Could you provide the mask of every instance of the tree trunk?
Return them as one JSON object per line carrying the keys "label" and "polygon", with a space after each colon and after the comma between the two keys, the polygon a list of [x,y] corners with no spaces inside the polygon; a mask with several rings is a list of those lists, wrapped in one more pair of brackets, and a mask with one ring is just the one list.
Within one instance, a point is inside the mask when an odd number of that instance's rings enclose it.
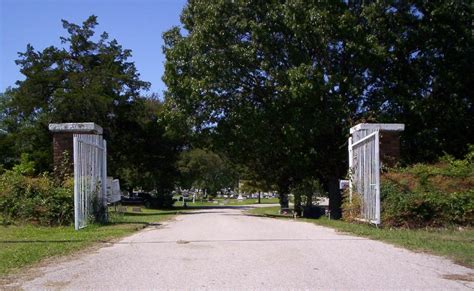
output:
{"label": "tree trunk", "polygon": [[281,178],[277,185],[278,187],[278,194],[280,201],[280,205],[281,209],[287,208],[286,209],[290,208],[288,199],[288,195],[290,192],[290,182],[287,180],[289,179]]}
{"label": "tree trunk", "polygon": [[331,219],[340,219],[342,216],[341,203],[342,205],[342,197],[340,189],[339,191],[338,178],[329,178],[327,182],[327,189],[329,193],[329,205],[330,215]]}
{"label": "tree trunk", "polygon": [[284,193],[280,192],[279,195],[279,200],[280,206],[282,209],[285,208],[289,208],[288,193]]}
{"label": "tree trunk", "polygon": [[307,197],[306,203],[306,207],[312,207],[313,203],[313,195],[315,195],[311,192],[310,192],[305,196],[307,196],[306,199]]}
{"label": "tree trunk", "polygon": [[279,195],[279,199],[280,205],[282,209],[287,208],[289,208],[289,202],[288,198],[289,190],[289,184],[286,182],[282,182],[278,187]]}
{"label": "tree trunk", "polygon": [[301,216],[302,212],[301,200],[301,194],[292,193],[294,194],[294,211],[297,216]]}
{"label": "tree trunk", "polygon": [[261,204],[261,191],[258,191],[258,204]]}

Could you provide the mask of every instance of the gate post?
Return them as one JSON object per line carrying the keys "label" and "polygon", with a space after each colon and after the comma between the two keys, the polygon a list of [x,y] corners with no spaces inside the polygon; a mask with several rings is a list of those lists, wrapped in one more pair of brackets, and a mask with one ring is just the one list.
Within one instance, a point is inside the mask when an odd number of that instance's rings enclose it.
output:
{"label": "gate post", "polygon": [[361,210],[359,219],[368,222],[379,224],[381,223],[380,210],[381,212],[380,195],[380,175],[382,168],[386,166],[391,167],[395,165],[399,157],[399,132],[404,131],[404,124],[361,123],[351,128],[348,142],[350,187],[350,202],[352,202],[352,196],[354,192],[359,194],[361,199]]}
{"label": "gate post", "polygon": [[[88,218],[90,203],[90,192],[96,184],[100,181],[99,208],[95,214],[99,216],[101,220],[107,220],[107,211],[102,208],[107,207],[106,194],[107,185],[106,184],[107,176],[106,143],[102,136],[103,130],[100,126],[92,122],[84,123],[55,123],[49,124],[49,129],[53,134],[53,147],[54,169],[56,177],[63,179],[63,174],[74,174],[74,219],[75,229],[77,230],[85,226]],[[95,149],[90,153],[94,156],[84,156],[83,150],[86,145]],[[98,154],[100,149],[103,155]]]}
{"label": "gate post", "polygon": [[353,156],[352,141],[352,137],[350,136],[348,140],[348,151],[349,159],[348,163],[349,169],[349,202],[352,203],[352,194],[353,189],[352,186],[353,182],[352,180],[353,162]]}
{"label": "gate post", "polygon": [[[92,122],[85,122],[83,123],[53,123],[49,124],[49,131],[53,133],[53,162],[55,174],[60,174],[57,172],[61,169],[61,164],[64,162],[68,165],[68,174],[73,174],[73,134],[91,134],[102,135],[103,131],[102,127]],[[65,155],[67,153],[68,160],[64,161]]]}

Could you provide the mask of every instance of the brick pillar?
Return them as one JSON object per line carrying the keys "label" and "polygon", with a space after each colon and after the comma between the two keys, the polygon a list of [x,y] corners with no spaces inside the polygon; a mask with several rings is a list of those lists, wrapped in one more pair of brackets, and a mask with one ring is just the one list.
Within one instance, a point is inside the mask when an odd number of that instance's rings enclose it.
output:
{"label": "brick pillar", "polygon": [[361,123],[349,129],[353,139],[352,143],[356,142],[365,136],[377,130],[379,131],[380,143],[379,147],[380,151],[380,159],[382,167],[391,167],[396,166],[400,158],[400,134],[405,128],[404,124],[386,123]]}
{"label": "brick pillar", "polygon": [[[61,168],[61,164],[65,162],[70,165],[68,166],[71,175],[73,172],[73,134],[95,134],[102,135],[103,131],[101,127],[94,123],[90,122],[85,123],[61,123],[49,124],[49,129],[53,134],[53,159],[54,167],[55,171]],[[65,153],[66,151],[68,155],[68,161],[64,161]]]}
{"label": "brick pillar", "polygon": [[[73,173],[73,133],[61,132],[55,132],[53,135],[53,162],[55,170],[59,168],[63,162],[69,164],[70,172],[68,173]],[[67,161],[63,160],[67,157]]]}
{"label": "brick pillar", "polygon": [[394,167],[400,159],[400,131],[380,131],[380,157],[383,167]]}

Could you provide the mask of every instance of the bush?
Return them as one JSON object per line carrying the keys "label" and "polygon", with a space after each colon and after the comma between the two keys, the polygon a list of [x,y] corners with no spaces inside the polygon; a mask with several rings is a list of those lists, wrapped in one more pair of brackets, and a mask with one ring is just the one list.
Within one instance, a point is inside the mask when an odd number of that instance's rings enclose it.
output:
{"label": "bush", "polygon": [[[418,164],[403,168],[391,169],[382,175],[381,188],[381,216],[382,224],[388,226],[416,228],[423,227],[470,226],[474,225],[474,152],[471,146],[471,152],[462,160],[456,160],[449,156],[445,156],[437,164]],[[343,209],[343,220],[354,221],[360,214],[361,201],[360,196],[354,193],[352,203],[349,202],[346,194],[344,198]]]}
{"label": "bush", "polygon": [[359,194],[355,192],[353,194],[351,199],[348,189],[343,192],[342,211],[342,219],[346,221],[353,222],[357,220],[360,216],[361,212],[361,198]]}
{"label": "bush", "polygon": [[70,224],[73,219],[73,183],[70,179],[66,181],[61,185],[57,187],[49,176],[45,175],[36,178],[24,176],[18,171],[6,171],[0,178],[0,210],[2,217],[2,223],[9,223],[17,221],[28,222],[43,225],[59,225]]}
{"label": "bush", "polygon": [[171,208],[173,205],[175,201],[171,193],[158,193],[154,195],[150,195],[148,199],[145,200],[144,205],[147,208],[161,209],[165,208]]}
{"label": "bush", "polygon": [[470,189],[465,191],[448,193],[434,190],[432,191],[408,191],[396,183],[389,181],[384,181],[381,188],[382,210],[382,221],[384,225],[408,227],[423,227],[430,226],[434,227],[456,225],[461,225],[468,226],[473,225],[474,219],[474,189]]}
{"label": "bush", "polygon": [[474,224],[474,150],[471,146],[471,152],[466,155],[465,159],[457,160],[449,156],[445,156],[436,164],[418,164],[400,169],[394,169],[390,172],[383,175],[381,189],[382,223],[395,226],[414,227],[460,225],[469,226]]}

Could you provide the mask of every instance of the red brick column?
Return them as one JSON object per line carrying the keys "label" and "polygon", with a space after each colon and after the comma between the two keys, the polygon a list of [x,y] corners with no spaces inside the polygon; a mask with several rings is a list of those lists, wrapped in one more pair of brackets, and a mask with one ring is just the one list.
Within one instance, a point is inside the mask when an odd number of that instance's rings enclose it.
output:
{"label": "red brick column", "polygon": [[[60,168],[63,162],[69,164],[70,174],[73,170],[73,133],[69,133],[55,132],[53,135],[53,164],[55,170]],[[67,157],[68,161],[63,160]],[[67,153],[67,155],[64,154]]]}
{"label": "red brick column", "polygon": [[[49,129],[53,134],[53,162],[55,171],[61,171],[55,174],[73,174],[73,138],[74,134],[93,134],[102,135],[103,129],[95,123],[89,122],[84,122],[82,123],[55,123],[49,124]],[[66,152],[68,160],[64,160],[65,156]],[[63,166],[65,162],[66,167]],[[67,169],[69,169],[69,173],[68,173]],[[66,173],[64,173],[65,169]]]}
{"label": "red brick column", "polygon": [[394,167],[400,159],[400,132],[394,131],[380,131],[380,157],[383,167]]}

